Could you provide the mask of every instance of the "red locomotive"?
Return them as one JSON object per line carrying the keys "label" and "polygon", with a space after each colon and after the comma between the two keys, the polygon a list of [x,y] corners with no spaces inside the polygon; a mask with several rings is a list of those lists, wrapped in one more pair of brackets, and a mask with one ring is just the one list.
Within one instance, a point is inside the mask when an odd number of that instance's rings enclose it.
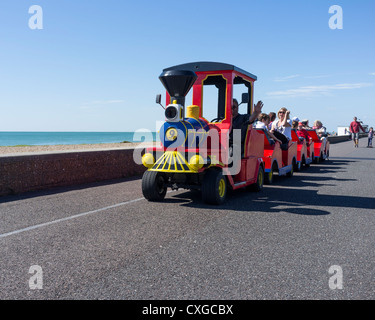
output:
{"label": "red locomotive", "polygon": [[[204,202],[211,204],[220,204],[224,202],[229,188],[233,190],[246,187],[259,192],[263,187],[266,171],[266,182],[272,182],[273,173],[278,171],[279,175],[293,175],[294,168],[298,168],[296,141],[290,141],[286,149],[282,151],[278,143],[268,144],[266,135],[249,124],[241,129],[233,128],[232,117],[233,98],[240,97],[243,114],[251,115],[253,110],[254,82],[258,79],[255,75],[229,64],[210,62],[197,62],[179,65],[164,69],[159,78],[166,89],[165,122],[160,130],[160,146],[147,148],[141,162],[149,169],[144,174],[142,180],[142,190],[145,198],[151,201],[160,201],[164,199],[168,187],[176,190],[180,188],[200,190]],[[185,98],[192,88],[192,105],[185,106]],[[160,104],[160,94],[156,102]]]}

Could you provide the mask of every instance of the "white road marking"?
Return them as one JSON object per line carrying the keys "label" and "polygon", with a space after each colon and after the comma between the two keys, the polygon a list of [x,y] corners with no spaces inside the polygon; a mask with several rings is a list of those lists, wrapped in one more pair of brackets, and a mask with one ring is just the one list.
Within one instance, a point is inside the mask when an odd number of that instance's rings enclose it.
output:
{"label": "white road marking", "polygon": [[110,209],[118,207],[132,203],[140,201],[146,199],[144,198],[139,198],[137,199],[136,199],[120,203],[102,208],[82,213],[67,217],[36,225],[17,230],[2,234],[0,234],[0,239],[3,238],[13,235],[32,230],[36,229],[50,225],[74,219],[91,214],[96,213]]}

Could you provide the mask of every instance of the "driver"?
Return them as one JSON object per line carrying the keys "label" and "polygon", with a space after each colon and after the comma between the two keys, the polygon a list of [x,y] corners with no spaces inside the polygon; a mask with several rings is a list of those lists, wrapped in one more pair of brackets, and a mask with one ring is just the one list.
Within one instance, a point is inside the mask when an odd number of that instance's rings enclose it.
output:
{"label": "driver", "polygon": [[241,131],[241,154],[243,155],[244,148],[243,143],[245,139],[248,125],[254,123],[261,112],[263,107],[263,103],[262,101],[258,101],[258,102],[255,106],[254,104],[254,109],[252,114],[239,114],[238,109],[239,105],[237,100],[233,98],[232,111],[232,130],[230,134],[230,141],[233,142],[233,129],[240,129]]}
{"label": "driver", "polygon": [[247,114],[239,114],[238,109],[239,105],[237,100],[233,98],[232,111],[232,119],[233,129],[243,129],[244,126],[247,130],[247,125],[254,123],[257,118],[261,112],[261,111],[263,107],[263,102],[258,100],[258,104],[254,105],[254,110],[252,114],[251,115]]}

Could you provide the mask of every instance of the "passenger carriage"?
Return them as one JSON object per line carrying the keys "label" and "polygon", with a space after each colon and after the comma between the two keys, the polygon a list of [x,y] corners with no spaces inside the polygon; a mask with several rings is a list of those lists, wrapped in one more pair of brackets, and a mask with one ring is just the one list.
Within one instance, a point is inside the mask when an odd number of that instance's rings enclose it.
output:
{"label": "passenger carriage", "polygon": [[265,129],[255,129],[264,136],[264,149],[263,160],[265,168],[265,184],[273,184],[274,175],[276,172],[280,176],[285,176],[292,177],[295,170],[298,170],[297,151],[297,142],[293,140],[289,141],[288,145],[283,146],[278,142],[271,139]]}
{"label": "passenger carriage", "polygon": [[309,167],[312,162],[313,162],[314,156],[314,142],[313,140],[309,141],[304,140],[306,139],[300,140],[294,128],[291,130],[292,136],[292,140],[296,142],[297,144],[297,171],[298,171],[303,167],[301,166]]}
{"label": "passenger carriage", "polygon": [[307,131],[309,135],[312,139],[314,143],[314,155],[313,159],[314,163],[318,163],[325,160],[329,158],[329,155],[330,143],[327,138],[326,141],[325,146],[324,143],[320,138],[317,133],[316,130],[307,130]]}

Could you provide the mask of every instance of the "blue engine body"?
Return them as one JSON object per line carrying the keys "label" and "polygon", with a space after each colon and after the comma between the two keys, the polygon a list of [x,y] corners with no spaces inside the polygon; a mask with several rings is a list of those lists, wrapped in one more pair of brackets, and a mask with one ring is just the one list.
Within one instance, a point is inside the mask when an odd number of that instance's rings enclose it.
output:
{"label": "blue engine body", "polygon": [[163,146],[167,148],[169,147],[176,148],[180,146],[184,146],[188,148],[192,148],[197,147],[203,144],[207,137],[209,129],[208,123],[204,119],[187,118],[183,121],[177,122],[165,122],[160,130],[160,140]]}

